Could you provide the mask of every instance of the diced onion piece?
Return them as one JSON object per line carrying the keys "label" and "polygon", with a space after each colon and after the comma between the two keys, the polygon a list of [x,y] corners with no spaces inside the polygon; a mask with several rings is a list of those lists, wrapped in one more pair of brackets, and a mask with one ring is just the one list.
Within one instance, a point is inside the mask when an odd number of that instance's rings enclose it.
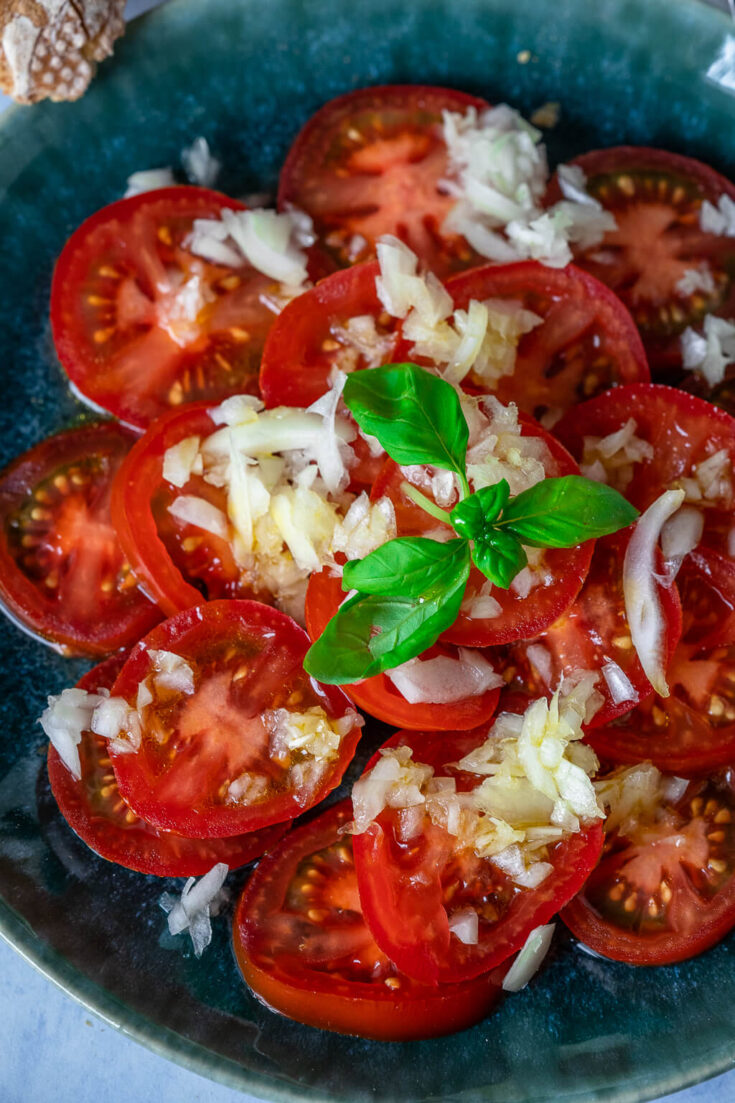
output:
{"label": "diced onion piece", "polygon": [[199,452],[200,438],[196,436],[189,436],[167,449],[163,458],[163,479],[180,489],[188,482],[192,473],[202,473],[202,464]]}
{"label": "diced onion piece", "polygon": [[661,533],[661,549],[668,568],[668,579],[674,580],[685,557],[698,546],[702,536],[704,525],[704,514],[694,506],[684,505],[664,523]]}
{"label": "diced onion piece", "polygon": [[700,226],[703,231],[720,236],[735,236],[735,201],[726,194],[721,194],[716,205],[705,199],[700,208]]}
{"label": "diced onion piece", "polygon": [[502,986],[505,991],[516,992],[525,987],[538,970],[549,950],[555,928],[555,923],[537,927],[528,936],[523,947],[503,980]]}
{"label": "diced onion piece", "polygon": [[479,940],[479,919],[478,914],[472,907],[466,907],[451,914],[448,918],[448,924],[450,932],[465,945],[477,945]]}
{"label": "diced onion piece", "polygon": [[663,492],[638,520],[626,552],[623,567],[623,584],[625,607],[633,644],[647,678],[657,693],[664,698],[670,696],[665,674],[665,634],[666,628],[658,592],[658,577],[656,571],[656,554],[659,537],[664,524],[682,504],[686,493],[682,489]]}
{"label": "diced onion piece", "polygon": [[61,695],[48,697],[48,706],[42,714],[39,721],[45,733],[56,750],[65,766],[78,781],[81,777],[81,766],[78,748],[84,731],[91,730],[92,715],[99,704],[105,700],[104,696],[90,693],[78,688],[63,689]]}
{"label": "diced onion piece", "polygon": [[170,167],[156,169],[144,170],[133,173],[128,179],[124,198],[132,197],[153,190],[174,186],[176,182]]}
{"label": "diced onion piece", "polygon": [[411,704],[424,703],[444,704],[482,695],[489,690],[503,685],[503,680],[480,653],[468,648],[459,648],[458,658],[442,655],[426,660],[415,658],[385,673],[405,699]]}
{"label": "diced onion piece", "polygon": [[704,335],[698,333],[690,327],[684,330],[681,339],[682,362],[685,369],[700,372],[710,386],[715,386],[723,381],[727,367],[735,362],[735,322],[710,314],[706,314],[703,325]]}
{"label": "diced onion piece", "polygon": [[189,178],[195,185],[206,188],[212,188],[220,171],[221,163],[212,156],[208,142],[203,136],[196,137],[191,145],[182,150],[181,159],[184,170]]}
{"label": "diced onion piece", "polygon": [[168,508],[168,512],[178,520],[185,524],[189,524],[222,538],[226,539],[228,535],[228,524],[226,516],[221,510],[205,499],[191,495],[180,495],[174,499]]}
{"label": "diced onion piece", "polygon": [[222,863],[218,863],[197,881],[192,877],[187,880],[179,900],[169,893],[163,893],[159,901],[160,905],[168,914],[168,927],[172,936],[187,931],[190,935],[196,957],[200,957],[211,941],[212,933],[210,917],[218,912],[222,899],[222,887],[229,871],[228,865]]}
{"label": "diced onion piece", "polygon": [[630,680],[619,665],[613,661],[609,661],[600,669],[609,690],[612,701],[616,705],[626,702],[637,703],[638,697]]}
{"label": "diced onion piece", "polygon": [[148,656],[154,668],[153,680],[158,688],[170,690],[188,695],[194,694],[195,689],[193,669],[180,655],[164,650],[148,650]]}
{"label": "diced onion piece", "polygon": [[536,669],[547,687],[550,687],[552,682],[552,657],[548,648],[541,644],[532,644],[526,647],[526,656]]}

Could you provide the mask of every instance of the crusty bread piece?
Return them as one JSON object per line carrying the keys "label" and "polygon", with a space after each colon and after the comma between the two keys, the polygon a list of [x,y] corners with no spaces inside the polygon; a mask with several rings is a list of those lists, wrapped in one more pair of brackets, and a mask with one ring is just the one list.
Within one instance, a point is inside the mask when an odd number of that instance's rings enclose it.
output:
{"label": "crusty bread piece", "polygon": [[94,73],[95,63],[111,54],[114,42],[124,31],[123,11],[126,0],[0,0],[0,90],[12,96],[17,102],[26,104],[49,98],[56,101],[78,99],[86,89]]}

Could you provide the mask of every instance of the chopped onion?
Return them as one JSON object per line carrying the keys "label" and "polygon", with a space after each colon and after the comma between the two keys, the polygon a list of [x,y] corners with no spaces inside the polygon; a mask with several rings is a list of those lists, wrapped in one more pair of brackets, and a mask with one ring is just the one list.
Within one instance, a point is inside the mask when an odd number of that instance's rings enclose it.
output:
{"label": "chopped onion", "polygon": [[168,927],[171,934],[175,935],[188,930],[192,941],[195,955],[199,958],[211,941],[212,933],[210,917],[217,914],[222,901],[222,887],[229,871],[228,865],[218,862],[198,881],[192,877],[187,880],[179,900],[169,893],[163,893],[159,900],[160,905],[168,914]]}
{"label": "chopped onion", "polygon": [[686,493],[682,489],[663,492],[638,520],[626,552],[623,567],[623,583],[625,606],[633,643],[646,676],[657,693],[664,698],[670,696],[664,668],[665,624],[658,593],[658,577],[656,571],[656,554],[659,537],[664,524],[682,504]]}
{"label": "chopped onion", "polygon": [[139,171],[128,176],[127,185],[124,197],[129,198],[153,190],[173,186],[176,182],[171,169],[167,167],[163,168]]}
{"label": "chopped onion", "polygon": [[661,548],[667,568],[667,577],[671,582],[675,578],[685,557],[698,546],[702,536],[704,525],[704,517],[702,511],[693,506],[684,505],[664,523],[661,533]]}
{"label": "chopped onion", "polygon": [[549,950],[556,924],[552,924],[536,927],[528,936],[522,948],[505,977],[502,986],[505,991],[516,992],[525,987],[538,970]]}
{"label": "chopped onion", "polygon": [[503,684],[503,680],[480,653],[468,648],[459,648],[459,655],[457,659],[442,654],[429,660],[413,659],[385,673],[405,699],[411,704],[424,703],[443,704],[478,696]]}
{"label": "chopped onion", "polygon": [[185,524],[189,524],[222,538],[226,539],[228,535],[228,524],[226,516],[221,510],[205,499],[191,495],[179,495],[168,507],[168,512],[178,520]]}
{"label": "chopped onion", "polygon": [[48,706],[41,715],[39,722],[66,767],[78,781],[81,777],[81,766],[78,748],[84,731],[90,731],[92,718],[95,708],[107,698],[99,694],[92,694],[78,688],[70,688],[62,691],[61,695],[48,697]]}
{"label": "chopped onion", "polygon": [[726,368],[735,362],[735,323],[711,314],[706,314],[703,325],[704,335],[698,333],[690,327],[683,332],[681,339],[682,362],[685,369],[700,372],[710,386],[715,386],[724,380]]}
{"label": "chopped onion", "polygon": [[548,648],[541,644],[531,644],[526,649],[527,656],[538,672],[547,687],[551,687],[553,674],[552,673],[552,657]]}
{"label": "chopped onion", "polygon": [[600,669],[608,687],[612,701],[616,705],[626,702],[637,703],[638,697],[628,677],[617,663],[609,661]]}
{"label": "chopped onion", "polygon": [[721,236],[735,236],[735,203],[727,194],[721,194],[716,206],[706,199],[700,207],[700,228],[706,232]]}
{"label": "chopped onion", "polygon": [[220,171],[221,163],[212,156],[208,142],[203,136],[196,137],[191,145],[182,149],[181,160],[185,173],[194,185],[206,188],[212,188]]}
{"label": "chopped onion", "polygon": [[164,650],[148,650],[148,656],[154,667],[154,681],[157,687],[189,695],[193,694],[195,690],[193,669],[180,655]]}
{"label": "chopped onion", "polygon": [[164,480],[181,489],[188,481],[192,473],[202,473],[202,463],[199,454],[200,436],[188,436],[166,450],[163,459],[163,469],[162,473]]}
{"label": "chopped onion", "polygon": [[451,914],[448,918],[449,931],[465,945],[477,945],[479,940],[479,918],[477,913],[473,908],[468,906]]}

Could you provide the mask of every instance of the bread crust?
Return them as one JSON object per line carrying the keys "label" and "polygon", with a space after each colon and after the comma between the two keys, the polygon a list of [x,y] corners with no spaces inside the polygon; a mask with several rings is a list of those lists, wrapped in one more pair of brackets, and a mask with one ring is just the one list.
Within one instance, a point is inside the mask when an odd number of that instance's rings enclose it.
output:
{"label": "bread crust", "polygon": [[96,69],[96,63],[112,53],[114,42],[124,31],[123,13],[125,0],[0,0],[0,90],[11,96],[19,103],[28,104],[47,98],[56,101],[77,99],[84,93]]}

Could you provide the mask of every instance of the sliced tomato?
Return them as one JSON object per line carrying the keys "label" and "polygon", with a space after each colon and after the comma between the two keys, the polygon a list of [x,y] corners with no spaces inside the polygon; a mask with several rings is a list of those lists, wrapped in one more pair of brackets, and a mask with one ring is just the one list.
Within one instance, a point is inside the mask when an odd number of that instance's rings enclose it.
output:
{"label": "sliced tomato", "polygon": [[[408,975],[425,983],[454,983],[484,974],[522,947],[530,931],[549,920],[577,892],[600,856],[603,834],[599,821],[551,846],[546,859],[554,868],[536,889],[522,888],[490,861],[477,857],[473,849],[459,846],[457,838],[425,817],[423,827],[406,842],[401,830],[400,810],[385,809],[364,833],[352,837],[363,915],[379,947]],[[432,766],[436,777],[454,778],[459,793],[473,789],[483,780],[458,769],[456,763],[488,737],[486,725],[476,731],[451,734],[432,732],[398,732],[385,746],[411,746],[414,761]],[[450,932],[449,918],[470,907],[479,917],[478,942],[468,945]],[[367,765],[370,771],[378,756]]]}
{"label": "sliced tomato", "polygon": [[[267,407],[282,405],[308,407],[330,388],[332,371],[337,368],[347,373],[364,368],[392,362],[397,321],[386,314],[377,294],[375,282],[379,272],[378,262],[373,261],[334,273],[286,306],[272,327],[263,352],[260,374],[260,390]],[[352,327],[352,337],[347,327]]]}
{"label": "sliced tomato", "polygon": [[678,577],[684,620],[683,636],[669,663],[667,679],[671,693],[668,698],[654,696],[614,723],[589,733],[588,738],[600,756],[614,762],[637,762],[650,760],[660,769],[685,775],[700,774],[735,761],[735,562],[703,548],[686,558]]}
{"label": "sliced tomato", "polygon": [[[683,486],[692,505],[702,509],[705,520],[703,542],[727,552],[735,495],[733,468],[735,464],[735,419],[706,401],[671,387],[643,383],[616,388],[573,409],[554,427],[554,433],[582,465],[592,457],[585,438],[602,438],[618,431],[631,419],[635,422],[635,436],[652,447],[652,455],[621,468],[624,478],[612,468],[608,469],[608,480],[641,510],[645,510],[663,491]],[[700,478],[700,488],[696,486],[698,468],[718,453],[722,454],[722,470]]]}
{"label": "sliced tomato", "polygon": [[428,985],[415,982],[399,972],[374,941],[362,916],[350,836],[338,834],[351,817],[350,802],[342,802],[288,835],[277,848],[260,863],[240,898],[233,924],[234,947],[238,963],[246,981],[267,1005],[298,1021],[318,1028],[384,1041],[407,1041],[444,1035],[469,1027],[487,1014],[499,997],[503,970],[456,985]]}
{"label": "sliced tomato", "polygon": [[[462,385],[478,394],[492,391],[504,405],[512,401],[536,419],[556,420],[566,409],[615,385],[649,380],[650,376],[642,343],[633,321],[622,303],[602,283],[571,265],[558,269],[529,261],[508,265],[485,265],[449,278],[446,285],[457,309],[467,310],[471,300],[495,300],[533,312],[542,321],[519,339],[514,371],[491,383],[471,371]],[[412,358],[412,345],[404,340],[395,352],[398,361]]]}
{"label": "sliced tomato", "polygon": [[110,517],[110,493],[112,480],[135,438],[117,424],[104,423],[84,426],[46,439],[16,460],[0,475],[0,601],[7,614],[25,629],[69,654],[104,655],[133,643],[162,617],[159,608],[142,592],[117,539]]}
{"label": "sliced tomato", "polygon": [[[158,876],[190,877],[204,875],[215,863],[224,862],[232,870],[248,863],[261,855],[286,832],[288,824],[278,824],[260,831],[224,839],[192,839],[158,829],[148,824],[129,809],[120,796],[106,742],[103,738],[88,731],[83,733],[79,746],[81,779],[76,781],[51,744],[48,753],[48,772],[52,791],[64,818],[75,833],[99,856],[135,871]],[[91,693],[111,689],[126,659],[124,654],[106,660],[84,676],[77,685]]]}
{"label": "sliced tomato", "polygon": [[735,924],[735,774],[731,768],[710,777],[691,781],[677,798],[664,802],[656,819],[639,822],[632,830],[621,827],[607,834],[603,858],[580,892],[560,914],[565,923],[586,946],[605,957],[638,965],[659,965],[684,960],[702,952],[720,940]]}
{"label": "sliced tomato", "polygon": [[[466,698],[450,703],[409,703],[386,674],[379,674],[344,688],[349,697],[361,708],[376,718],[392,725],[421,730],[430,724],[434,730],[453,731],[469,729],[488,722],[495,713],[499,696],[499,689],[491,689],[475,697]],[[346,597],[339,578],[326,569],[310,577],[306,599],[306,626],[312,640],[317,640]],[[424,660],[440,655],[458,658],[458,648],[450,644],[438,643],[421,655]]]}
{"label": "sliced tomato", "polygon": [[[442,635],[444,641],[459,645],[476,647],[493,646],[535,637],[560,617],[577,596],[589,568],[595,542],[590,541],[571,549],[545,549],[537,565],[533,584],[527,595],[518,589],[503,590],[493,586],[491,595],[501,610],[493,617],[471,617],[469,613],[471,602],[490,585],[484,575],[473,566],[469,579],[463,608],[454,626]],[[437,522],[409,498],[402,488],[406,474],[392,460],[387,460],[371,492],[373,501],[388,495],[394,505],[399,536],[414,536],[437,531]],[[522,436],[539,438],[547,447],[547,475],[560,476],[579,473],[578,466],[554,438],[530,418],[521,414]],[[431,498],[431,492],[422,483],[421,491]]]}
{"label": "sliced tomato", "polygon": [[[654,691],[643,670],[632,642],[622,586],[622,567],[631,532],[626,530],[597,541],[589,572],[578,596],[562,617],[532,641],[522,641],[510,647],[505,675],[509,680],[509,686],[537,696],[553,692],[564,678],[580,670],[602,671],[608,664],[614,664],[630,683],[630,693],[617,703],[605,678],[601,676],[596,687],[605,699],[587,727],[597,727],[629,712],[633,706],[652,696]],[[667,661],[671,659],[682,632],[682,614],[677,586],[660,583],[657,589],[665,625],[664,649]],[[662,560],[659,572],[664,575]]]}
{"label": "sliced tomato", "polygon": [[54,272],[51,305],[52,330],[58,355],[74,387],[86,399],[134,427],[143,428],[168,409],[199,398],[217,402],[234,393],[257,393],[257,376],[264,340],[278,307],[269,303],[280,287],[247,264],[235,269],[213,263],[191,253],[185,243],[196,219],[217,219],[222,209],[243,210],[242,204],[224,195],[203,188],[177,187],[151,191],[109,205],[84,222],[67,242]]}
{"label": "sliced tomato", "polygon": [[471,106],[481,111],[489,105],[485,101],[458,91],[443,88],[405,85],[361,89],[330,101],[307,122],[292,146],[281,173],[278,200],[280,209],[293,205],[311,215],[319,238],[339,268],[374,257],[376,240],[383,234],[397,234],[439,277],[475,264],[478,258],[463,237],[443,232],[443,222],[456,201],[442,183],[449,166],[442,128],[442,111],[465,113]]}
{"label": "sliced tomato", "polygon": [[112,516],[121,545],[147,589],[167,616],[199,604],[203,600],[230,597],[272,597],[264,592],[241,585],[241,575],[228,540],[176,518],[169,511],[169,507],[181,492],[203,498],[226,513],[227,499],[226,490],[211,485],[198,475],[192,475],[181,491],[163,478],[164,455],[168,449],[189,437],[206,437],[217,429],[210,415],[211,404],[202,401],[170,412],[156,421],[132,449],[114,482],[112,496]]}
{"label": "sliced tomato", "polygon": [[[267,606],[251,601],[216,601],[181,613],[160,625],[133,649],[111,692],[136,707],[140,685],[145,681],[154,699],[141,712],[142,735],[136,750],[112,752],[111,757],[121,796],[136,813],[152,825],[196,838],[219,838],[258,830],[290,819],[323,799],[340,781],[359,741],[360,723],[344,693],[334,687],[322,687],[305,674],[302,661],[310,642],[306,634],[291,618]],[[279,728],[290,715],[318,708],[324,723],[346,717],[353,722],[328,751],[291,748]],[[170,651],[184,659],[193,671],[194,692],[161,688],[156,681],[149,651]]]}
{"label": "sliced tomato", "polygon": [[[585,250],[575,249],[575,262],[611,288],[631,312],[643,338],[652,369],[664,370],[680,366],[681,357],[678,338],[685,327],[699,324],[708,312],[731,318],[735,313],[735,239],[704,232],[699,225],[703,201],[716,205],[723,194],[735,200],[735,186],[711,168],[691,158],[645,147],[618,147],[586,153],[570,162],[584,170],[587,191],[615,216],[618,230],[607,232],[601,244]],[[710,290],[682,291],[678,285],[688,271],[706,269],[711,279]],[[547,191],[547,202],[552,204],[562,197],[556,176]]]}

